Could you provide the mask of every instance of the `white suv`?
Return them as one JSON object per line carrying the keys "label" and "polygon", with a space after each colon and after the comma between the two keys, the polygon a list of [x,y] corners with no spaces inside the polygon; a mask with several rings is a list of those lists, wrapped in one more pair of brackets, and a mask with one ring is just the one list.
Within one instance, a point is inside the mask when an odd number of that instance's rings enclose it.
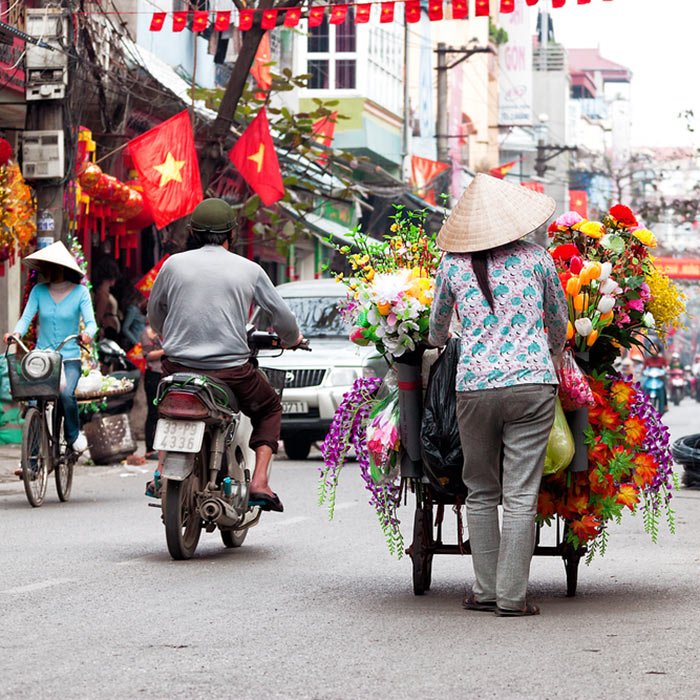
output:
{"label": "white suv", "polygon": [[[279,285],[277,289],[297,318],[302,332],[310,341],[311,352],[287,352],[277,358],[260,358],[260,365],[287,371],[282,399],[283,411],[281,435],[287,457],[297,460],[306,459],[312,444],[325,438],[335,411],[354,381],[360,377],[383,376],[387,368],[386,362],[378,357],[375,347],[360,347],[349,341],[349,330],[337,311],[338,301],[345,296],[346,287],[333,280],[324,279],[305,282],[295,282]],[[256,324],[260,329],[267,326],[267,321],[258,314]]]}

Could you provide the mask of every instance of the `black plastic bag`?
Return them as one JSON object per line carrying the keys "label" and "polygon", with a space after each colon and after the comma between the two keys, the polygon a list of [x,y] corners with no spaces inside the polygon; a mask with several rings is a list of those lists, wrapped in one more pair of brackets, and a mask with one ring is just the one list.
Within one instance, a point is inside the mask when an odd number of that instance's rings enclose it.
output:
{"label": "black plastic bag", "polygon": [[431,368],[425,401],[421,435],[424,468],[425,474],[436,493],[440,495],[463,498],[466,494],[466,488],[462,480],[463,456],[457,422],[456,407],[456,375],[461,343],[460,338],[452,338],[448,342],[443,352]]}

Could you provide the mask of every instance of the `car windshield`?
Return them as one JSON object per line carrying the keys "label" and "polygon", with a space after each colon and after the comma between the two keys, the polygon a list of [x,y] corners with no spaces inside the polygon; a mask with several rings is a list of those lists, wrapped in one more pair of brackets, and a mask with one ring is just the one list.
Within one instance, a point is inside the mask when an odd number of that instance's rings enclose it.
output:
{"label": "car windshield", "polygon": [[296,317],[303,335],[308,338],[319,337],[348,337],[349,329],[338,312],[337,305],[340,300],[336,297],[284,297],[287,303]]}

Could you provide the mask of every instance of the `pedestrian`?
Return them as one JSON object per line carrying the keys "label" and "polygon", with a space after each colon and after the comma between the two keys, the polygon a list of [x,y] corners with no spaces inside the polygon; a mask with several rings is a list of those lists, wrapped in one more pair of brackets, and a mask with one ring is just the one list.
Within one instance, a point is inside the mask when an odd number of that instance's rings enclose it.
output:
{"label": "pedestrian", "polygon": [[145,424],[145,440],[146,446],[145,459],[150,460],[158,460],[158,453],[152,449],[158,417],[157,408],[154,402],[157,395],[157,390],[162,374],[161,360],[164,354],[161,337],[147,324],[141,335],[140,341],[142,346],[142,352],[146,362],[146,368],[144,376],[144,386],[147,404],[147,416]]}
{"label": "pedestrian", "polygon": [[[83,344],[88,344],[97,332],[92,302],[87,287],[81,284],[83,273],[75,260],[63,243],[59,241],[24,258],[23,262],[27,268],[39,271],[47,282],[35,285],[30,292],[23,314],[14,328],[13,335],[20,337],[26,333],[34,317],[38,314],[38,329],[36,348],[56,350],[68,336],[79,335]],[[86,438],[80,431],[79,413],[75,391],[81,372],[80,347],[75,340],[68,343],[61,348],[65,381],[59,397],[64,417],[64,433],[67,444],[76,452],[82,452],[88,447]],[[80,333],[81,318],[86,329]],[[10,334],[5,334],[4,339],[7,345]]]}
{"label": "pedestrian", "polygon": [[[441,347],[447,340],[450,320],[455,304],[462,324],[461,351],[457,374],[457,418],[464,458],[463,479],[468,491],[466,502],[468,530],[475,576],[474,586],[463,604],[468,610],[493,611],[504,616],[536,615],[540,609],[526,600],[530,563],[535,544],[535,515],[547,444],[554,417],[557,380],[552,357],[561,353],[565,345],[568,314],[566,299],[551,256],[541,246],[520,240],[547,222],[556,207],[551,197],[478,173],[438,233],[437,243],[446,253],[438,270],[430,321],[430,343]],[[503,501],[503,525],[499,529],[498,504]]]}
{"label": "pedestrian", "polygon": [[118,303],[112,292],[120,273],[117,265],[113,260],[106,259],[97,264],[94,283],[95,309],[96,321],[100,328],[103,337],[117,342],[121,328],[121,323],[118,311]]}
{"label": "pedestrian", "polygon": [[132,284],[125,295],[124,312],[124,319],[121,328],[121,335],[124,341],[124,345],[125,349],[129,350],[141,341],[142,334],[146,326],[146,313],[147,299]]}

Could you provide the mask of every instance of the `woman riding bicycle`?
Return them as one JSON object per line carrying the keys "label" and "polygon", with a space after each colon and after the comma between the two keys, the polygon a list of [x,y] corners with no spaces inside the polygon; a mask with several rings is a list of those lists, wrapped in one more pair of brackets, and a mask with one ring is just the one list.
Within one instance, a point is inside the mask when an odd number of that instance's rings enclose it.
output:
{"label": "woman riding bicycle", "polygon": [[[87,287],[80,284],[83,274],[77,263],[62,242],[57,242],[24,258],[23,262],[27,268],[39,271],[46,282],[38,284],[31,290],[25,309],[12,334],[20,339],[26,332],[38,312],[38,335],[36,348],[56,350],[66,337],[79,334],[81,316],[86,328],[80,335],[81,342],[88,344],[97,331],[92,303]],[[62,356],[65,376],[65,385],[59,396],[64,416],[64,430],[66,441],[75,452],[83,452],[87,447],[86,437],[80,433],[78,408],[75,391],[81,373],[80,350],[78,343],[74,339],[59,350]],[[11,333],[4,334],[4,343],[9,344]]]}

